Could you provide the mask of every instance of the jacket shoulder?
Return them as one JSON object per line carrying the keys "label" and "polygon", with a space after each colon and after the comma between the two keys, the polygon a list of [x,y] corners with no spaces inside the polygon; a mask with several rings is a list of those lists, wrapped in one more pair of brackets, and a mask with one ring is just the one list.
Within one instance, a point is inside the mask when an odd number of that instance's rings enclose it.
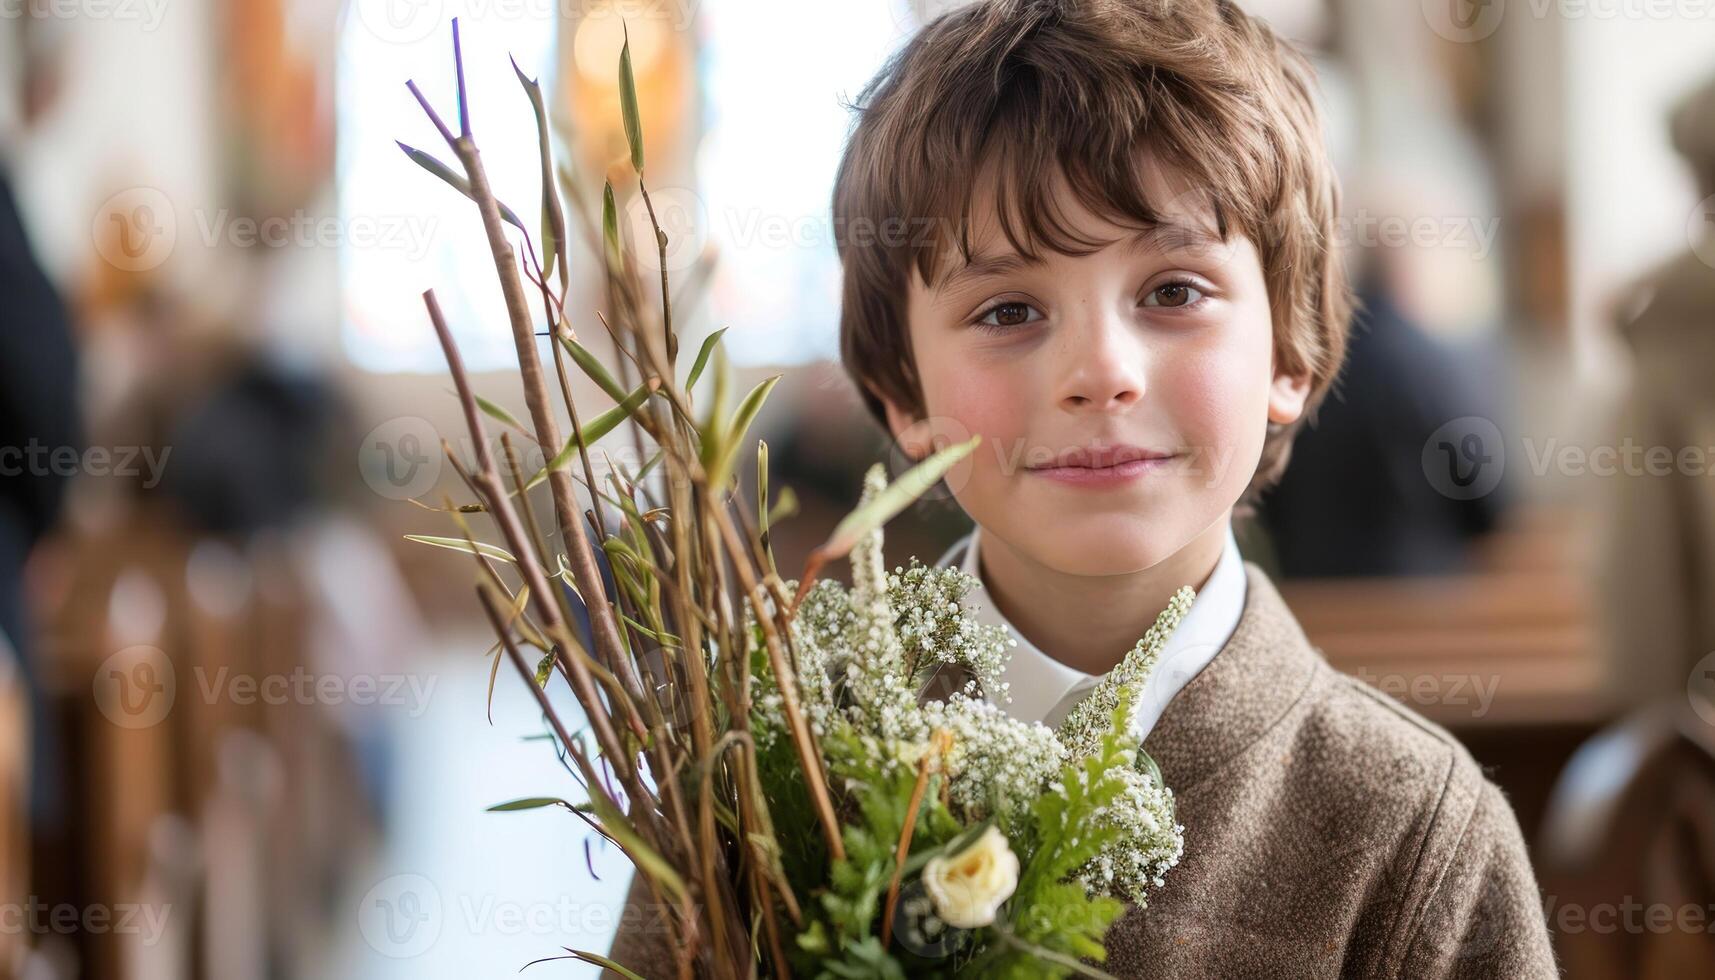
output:
{"label": "jacket shoulder", "polygon": [[1334,805],[1352,817],[1359,835],[1387,856],[1376,869],[1391,900],[1369,910],[1372,964],[1388,975],[1410,964],[1451,957],[1419,975],[1466,975],[1463,969],[1484,961],[1509,964],[1507,975],[1538,976],[1545,962],[1553,973],[1540,895],[1515,814],[1500,789],[1452,733],[1359,679],[1327,668],[1323,693],[1310,704],[1298,744],[1330,762],[1332,768],[1351,775],[1322,788]]}

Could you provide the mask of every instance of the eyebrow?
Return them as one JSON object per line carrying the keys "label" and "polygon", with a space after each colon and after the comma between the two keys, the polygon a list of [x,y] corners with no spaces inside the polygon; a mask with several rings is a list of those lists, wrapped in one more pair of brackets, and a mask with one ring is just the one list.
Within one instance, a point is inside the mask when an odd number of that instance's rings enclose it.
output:
{"label": "eyebrow", "polygon": [[[1225,243],[1221,236],[1206,229],[1174,222],[1160,222],[1120,240],[1133,251],[1173,252],[1199,248],[1212,248]],[[978,256],[942,277],[936,287],[937,294],[949,292],[968,282],[1015,272],[1025,268],[1041,267],[1045,262],[1041,257],[1031,258],[1012,251],[997,254]]]}

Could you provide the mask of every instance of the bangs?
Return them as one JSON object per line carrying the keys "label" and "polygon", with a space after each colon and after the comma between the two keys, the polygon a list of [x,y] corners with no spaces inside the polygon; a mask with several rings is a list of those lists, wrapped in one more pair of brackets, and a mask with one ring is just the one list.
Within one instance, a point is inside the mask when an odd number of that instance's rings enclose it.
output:
{"label": "bangs", "polygon": [[[1219,122],[1224,116],[1213,106],[1198,106],[1196,93],[1166,73],[1146,68],[1147,83],[1120,85],[1084,70],[1057,74],[1027,62],[1004,66],[1005,83],[997,91],[987,76],[924,116],[914,134],[922,143],[898,159],[923,161],[926,165],[903,168],[892,183],[899,191],[895,214],[912,216],[933,233],[913,238],[911,259],[923,281],[932,284],[973,259],[972,226],[977,199],[990,192],[995,221],[1010,248],[1028,260],[1038,260],[1044,250],[1075,256],[1091,253],[1111,243],[1079,234],[1057,200],[1054,187],[1059,179],[1080,206],[1120,227],[1142,232],[1168,223],[1166,215],[1181,210],[1212,218],[1216,235],[1226,241],[1236,229],[1261,245],[1263,223],[1280,183],[1259,160],[1249,166],[1238,151],[1257,140]],[[941,134],[960,130],[951,120],[983,118],[982,139],[963,146],[942,146]],[[1171,200],[1150,200],[1149,169],[1162,170],[1160,182],[1176,189]],[[1028,48],[1014,52],[1018,59],[1041,52]]]}

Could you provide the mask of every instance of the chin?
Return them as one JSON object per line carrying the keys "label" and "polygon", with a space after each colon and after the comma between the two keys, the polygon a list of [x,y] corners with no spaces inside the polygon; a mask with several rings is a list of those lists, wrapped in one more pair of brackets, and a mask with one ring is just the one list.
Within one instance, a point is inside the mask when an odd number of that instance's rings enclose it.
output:
{"label": "chin", "polygon": [[1136,514],[1120,515],[1109,514],[1062,518],[1055,521],[1042,521],[1027,529],[1019,528],[1020,537],[1008,539],[1028,549],[1033,559],[1061,573],[1091,577],[1134,573],[1151,568],[1171,558],[1195,536],[1170,521],[1153,520]]}

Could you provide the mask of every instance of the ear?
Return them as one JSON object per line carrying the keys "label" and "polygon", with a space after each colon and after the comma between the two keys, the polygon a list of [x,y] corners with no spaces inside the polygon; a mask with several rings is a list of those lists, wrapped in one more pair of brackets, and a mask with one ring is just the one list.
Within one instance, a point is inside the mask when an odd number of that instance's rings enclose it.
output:
{"label": "ear", "polygon": [[928,444],[928,434],[916,415],[898,404],[886,395],[875,390],[876,396],[884,406],[889,430],[894,440],[908,457],[914,461],[924,459],[933,448]]}
{"label": "ear", "polygon": [[1294,423],[1303,413],[1311,387],[1311,378],[1307,375],[1295,376],[1277,372],[1271,384],[1268,403],[1268,421],[1284,425]]}

